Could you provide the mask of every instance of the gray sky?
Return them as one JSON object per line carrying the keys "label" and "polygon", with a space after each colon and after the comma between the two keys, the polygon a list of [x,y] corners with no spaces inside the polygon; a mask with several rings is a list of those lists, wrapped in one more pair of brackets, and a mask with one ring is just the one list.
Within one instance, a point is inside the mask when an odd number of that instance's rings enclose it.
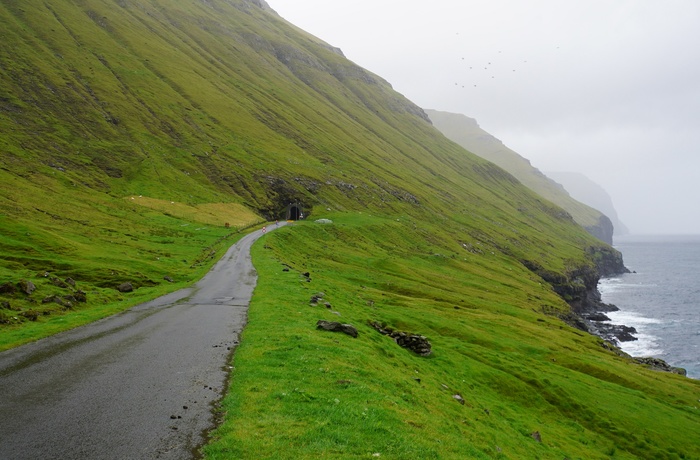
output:
{"label": "gray sky", "polygon": [[389,81],[395,89],[422,107],[464,114],[477,120],[482,127],[529,160],[541,171],[579,171],[605,188],[611,196],[621,220],[635,233],[700,233],[700,0],[431,0],[267,0],[271,7],[287,20],[340,49],[351,60]]}

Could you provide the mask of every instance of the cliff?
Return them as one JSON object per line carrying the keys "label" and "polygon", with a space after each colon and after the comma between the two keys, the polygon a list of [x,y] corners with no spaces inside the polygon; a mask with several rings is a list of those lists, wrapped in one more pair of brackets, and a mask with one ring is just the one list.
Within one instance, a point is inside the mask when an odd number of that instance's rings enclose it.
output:
{"label": "cliff", "polygon": [[615,231],[615,235],[624,235],[629,234],[629,230],[619,218],[612,199],[605,189],[581,173],[569,172],[546,172],[547,176],[562,185],[567,192],[575,199],[585,204],[601,211],[604,215],[608,217]]}
{"label": "cliff", "polygon": [[510,173],[530,189],[561,207],[569,213],[579,225],[583,226],[589,233],[607,243],[612,245],[613,227],[610,220],[601,212],[575,199],[560,185],[531,165],[530,161],[524,158],[503,144],[500,140],[483,130],[475,120],[464,115],[432,110],[426,111],[434,125],[447,137],[471,152],[495,163]]}

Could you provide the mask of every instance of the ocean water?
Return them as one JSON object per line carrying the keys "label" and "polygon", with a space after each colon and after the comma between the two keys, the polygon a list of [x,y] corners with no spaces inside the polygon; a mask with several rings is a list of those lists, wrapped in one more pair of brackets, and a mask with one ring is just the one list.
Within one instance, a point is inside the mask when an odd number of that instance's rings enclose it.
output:
{"label": "ocean water", "polygon": [[628,236],[615,239],[615,248],[622,252],[625,264],[630,270],[637,272],[600,280],[599,287],[603,301],[617,306],[621,310],[607,314],[614,324],[622,324],[636,328],[638,341],[621,343],[622,350],[633,356],[649,356],[661,358],[673,366],[685,368],[689,377],[700,379],[700,235],[694,236]]}

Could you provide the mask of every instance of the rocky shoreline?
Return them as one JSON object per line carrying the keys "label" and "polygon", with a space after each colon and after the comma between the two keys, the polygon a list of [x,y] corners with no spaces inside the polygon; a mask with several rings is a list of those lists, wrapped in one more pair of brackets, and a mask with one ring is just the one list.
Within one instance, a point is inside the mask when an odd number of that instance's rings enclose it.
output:
{"label": "rocky shoreline", "polygon": [[688,374],[685,369],[671,366],[662,359],[650,357],[633,357],[621,350],[620,343],[639,340],[636,336],[637,332],[634,327],[612,323],[606,313],[620,310],[617,306],[604,303],[598,287],[601,278],[608,278],[631,272],[624,265],[621,253],[611,248],[590,248],[589,253],[596,266],[592,271],[589,267],[580,268],[570,273],[565,283],[558,279],[553,280],[542,277],[550,283],[556,292],[564,298],[571,307],[571,312],[560,317],[563,321],[580,330],[602,338],[605,347],[618,354],[654,370],[679,374],[684,376]]}
{"label": "rocky shoreline", "polygon": [[[610,349],[620,356],[624,356],[632,360],[653,370],[673,373],[686,376],[688,372],[683,368],[672,366],[660,358],[648,357],[634,357],[624,352],[621,348],[621,343],[639,340],[636,336],[637,331],[634,327],[618,324],[613,324],[610,319],[605,313],[616,311],[620,311],[618,307],[612,304],[606,304],[601,301],[595,310],[584,314],[581,319],[588,332],[602,338],[605,342],[606,348]],[[597,295],[600,296],[599,290]]]}

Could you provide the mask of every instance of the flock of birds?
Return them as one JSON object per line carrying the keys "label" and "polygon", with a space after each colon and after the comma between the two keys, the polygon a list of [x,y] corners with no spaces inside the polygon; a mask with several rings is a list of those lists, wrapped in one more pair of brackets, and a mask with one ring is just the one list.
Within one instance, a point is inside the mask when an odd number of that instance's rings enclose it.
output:
{"label": "flock of birds", "polygon": [[[528,65],[528,60],[522,59],[503,59],[503,51],[496,51],[498,55],[485,63],[478,64],[472,63],[464,70],[468,73],[465,76],[469,83],[454,82],[456,87],[466,88],[472,86],[475,88],[487,81],[505,77],[506,73],[513,74],[524,65]],[[462,62],[467,61],[467,57],[461,57]],[[560,49],[557,45],[556,50]]]}
{"label": "flock of birds", "polygon": [[[468,67],[468,71],[482,71],[486,72],[487,76],[490,74],[490,79],[496,79],[496,74],[503,71],[503,69],[495,69],[492,61],[488,61],[486,64],[482,64],[483,68],[479,65],[472,65]],[[455,86],[466,88],[468,85],[455,82]],[[472,83],[476,77],[483,81],[483,75],[475,76],[470,79]],[[527,60],[523,60],[518,64],[526,64],[529,62]],[[516,72],[517,68],[510,68],[511,72]],[[466,57],[462,57],[461,60],[465,62]],[[473,83],[473,87],[477,87],[477,83]],[[502,51],[498,51],[498,54],[502,54]]]}

